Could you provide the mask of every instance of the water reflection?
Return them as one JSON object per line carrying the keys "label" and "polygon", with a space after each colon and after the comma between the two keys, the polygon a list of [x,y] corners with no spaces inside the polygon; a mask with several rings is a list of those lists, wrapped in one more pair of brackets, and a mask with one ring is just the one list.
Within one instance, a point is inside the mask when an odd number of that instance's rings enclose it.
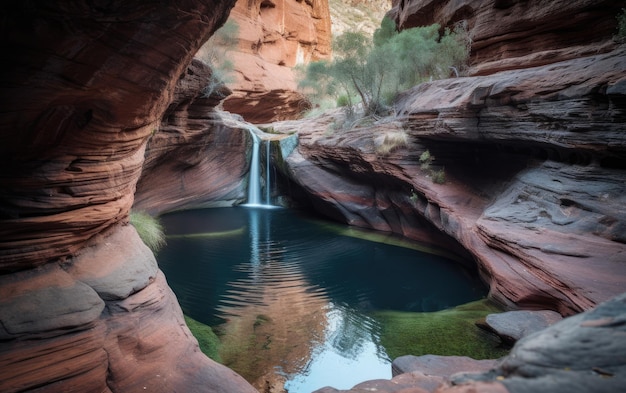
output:
{"label": "water reflection", "polygon": [[404,248],[333,234],[313,221],[304,219],[286,209],[230,208],[189,211],[163,216],[169,243],[158,255],[159,262],[186,313],[196,320],[214,327],[222,339],[221,357],[224,363],[241,374],[260,390],[284,386],[290,393],[307,392],[329,385],[346,390],[362,380],[391,377],[390,360],[380,342],[380,325],[367,314],[378,310],[435,311],[480,298],[484,293],[484,287],[457,264],[441,257]]}

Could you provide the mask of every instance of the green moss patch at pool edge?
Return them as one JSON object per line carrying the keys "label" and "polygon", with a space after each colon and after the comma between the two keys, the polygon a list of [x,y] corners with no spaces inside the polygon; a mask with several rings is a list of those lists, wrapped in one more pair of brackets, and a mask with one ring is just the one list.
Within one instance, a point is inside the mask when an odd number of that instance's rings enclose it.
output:
{"label": "green moss patch at pool edge", "polygon": [[388,355],[392,359],[405,355],[412,355],[419,356],[429,354],[452,356],[466,356],[476,359],[493,359],[502,357],[508,353],[508,349],[501,346],[499,339],[476,326],[475,322],[485,317],[489,314],[501,311],[487,300],[481,300],[437,312],[422,313],[391,311],[381,311],[371,315],[381,323],[381,343],[386,349]]}
{"label": "green moss patch at pool edge", "polygon": [[219,354],[220,340],[210,327],[195,320],[185,315],[184,317],[187,325],[194,336],[198,341],[201,351],[210,358],[221,363],[221,359]]}

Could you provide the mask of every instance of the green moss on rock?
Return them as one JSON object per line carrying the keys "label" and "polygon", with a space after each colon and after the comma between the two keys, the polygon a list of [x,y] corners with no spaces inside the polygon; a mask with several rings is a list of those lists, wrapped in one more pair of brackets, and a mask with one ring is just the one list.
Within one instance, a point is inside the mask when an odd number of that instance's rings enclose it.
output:
{"label": "green moss on rock", "polygon": [[198,341],[201,351],[210,358],[220,363],[222,362],[219,354],[220,341],[219,339],[210,326],[201,323],[185,315],[185,322],[194,336]]}
{"label": "green moss on rock", "polygon": [[502,357],[508,353],[508,349],[501,346],[500,339],[475,326],[475,322],[483,318],[488,314],[502,311],[486,300],[481,300],[437,312],[422,313],[391,311],[378,312],[373,315],[381,324],[381,343],[386,349],[387,353],[392,359],[405,355],[412,355],[419,356],[428,354],[466,356],[476,359],[493,359]]}

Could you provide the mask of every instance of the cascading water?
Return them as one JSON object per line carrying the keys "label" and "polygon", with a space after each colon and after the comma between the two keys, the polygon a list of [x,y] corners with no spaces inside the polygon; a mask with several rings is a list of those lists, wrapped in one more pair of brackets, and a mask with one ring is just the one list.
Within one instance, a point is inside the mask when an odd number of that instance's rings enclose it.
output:
{"label": "cascading water", "polygon": [[268,139],[265,143],[266,147],[266,163],[265,169],[266,167],[265,188],[265,193],[266,197],[265,200],[265,204],[270,205],[271,205],[271,195],[270,168],[270,162],[271,154],[270,147],[271,149],[271,144],[269,140]]}
{"label": "cascading water", "polygon": [[254,130],[250,129],[250,134],[253,141],[249,178],[247,202],[244,206],[255,207],[272,207],[271,200],[270,173],[270,141],[265,141],[266,146],[265,163],[266,168],[265,175],[265,200],[263,200],[262,195],[260,163],[260,147],[263,142],[260,137],[256,134]]}

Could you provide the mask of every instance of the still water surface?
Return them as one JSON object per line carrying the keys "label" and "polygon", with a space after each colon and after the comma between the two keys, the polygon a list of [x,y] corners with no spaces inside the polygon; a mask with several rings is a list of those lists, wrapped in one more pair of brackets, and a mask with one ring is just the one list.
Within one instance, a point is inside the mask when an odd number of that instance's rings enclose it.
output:
{"label": "still water surface", "polygon": [[391,361],[380,341],[380,325],[370,314],[376,311],[389,310],[424,312],[441,310],[481,298],[487,293],[482,283],[459,264],[442,256],[347,235],[347,228],[302,217],[292,210],[236,207],[187,211],[168,214],[161,218],[167,233],[167,246],[157,255],[160,264],[186,315],[215,328],[222,342],[220,353],[223,363],[235,370],[261,390],[269,386],[283,386],[290,393],[307,393],[325,386],[347,389],[364,380],[391,377]]}

